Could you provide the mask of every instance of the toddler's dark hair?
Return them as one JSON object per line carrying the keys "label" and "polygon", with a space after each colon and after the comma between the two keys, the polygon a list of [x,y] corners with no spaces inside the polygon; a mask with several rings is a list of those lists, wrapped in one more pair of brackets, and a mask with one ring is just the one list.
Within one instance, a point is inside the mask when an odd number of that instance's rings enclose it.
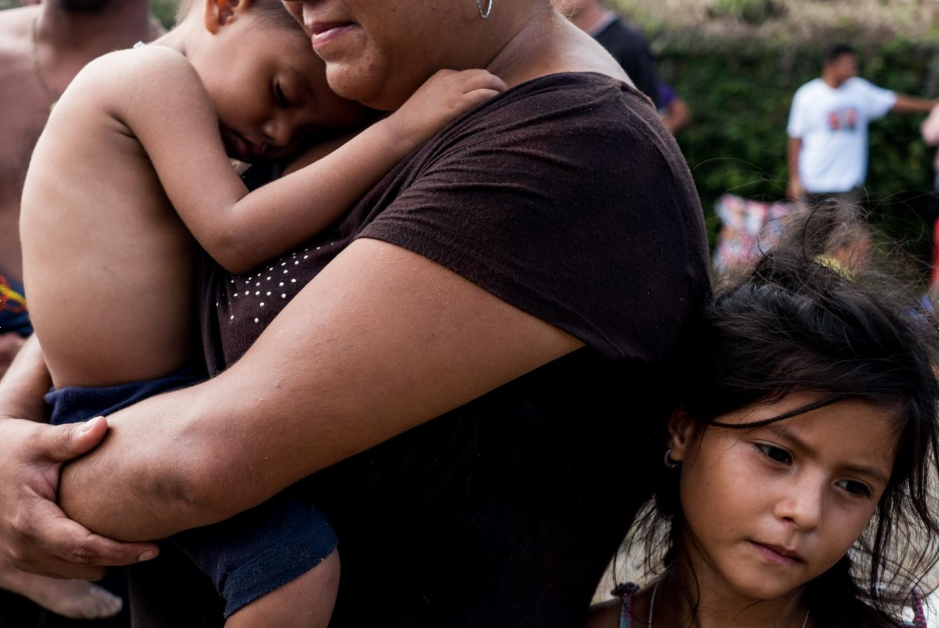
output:
{"label": "toddler's dark hair", "polygon": [[[912,590],[936,563],[939,532],[936,504],[930,492],[939,457],[937,430],[939,387],[935,368],[939,339],[932,312],[898,276],[897,263],[885,264],[865,222],[850,208],[830,201],[791,222],[778,246],[763,255],[751,272],[719,289],[706,307],[701,351],[682,394],[683,409],[705,429],[749,429],[851,398],[874,403],[895,421],[899,440],[893,472],[871,523],[854,548],[837,565],[805,586],[804,593],[815,625],[846,628],[898,626],[901,611]],[[672,567],[682,549],[682,517],[678,490],[679,472],[663,469],[654,498],[645,507],[629,546],[642,549],[648,574]],[[798,390],[820,394],[817,402],[772,419],[746,425],[724,426],[718,421],[721,416],[758,403],[773,403]]]}
{"label": "toddler's dark hair", "polygon": [[[293,18],[283,5],[281,0],[251,0],[251,12],[262,20],[264,24],[277,28],[293,30],[306,37],[303,27]],[[194,2],[199,0],[183,0],[176,13],[175,20],[177,25],[185,19],[192,8]]]}

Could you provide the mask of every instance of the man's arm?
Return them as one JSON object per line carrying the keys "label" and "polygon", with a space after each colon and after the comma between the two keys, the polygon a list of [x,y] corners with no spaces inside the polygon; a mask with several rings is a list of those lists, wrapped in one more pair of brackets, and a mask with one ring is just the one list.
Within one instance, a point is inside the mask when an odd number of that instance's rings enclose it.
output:
{"label": "man's arm", "polygon": [[802,147],[802,142],[801,138],[790,137],[788,142],[787,153],[787,157],[789,172],[789,181],[787,189],[787,195],[790,200],[794,202],[801,200],[804,196],[805,192],[801,182],[799,170],[799,157]]}
{"label": "man's arm", "polygon": [[37,337],[33,334],[21,347],[15,358],[10,365],[9,375],[0,380],[0,418],[13,417],[38,422],[46,422],[47,409],[43,398],[52,386],[51,377],[45,362]]}
{"label": "man's arm", "polygon": [[348,247],[283,310],[245,356],[227,371],[204,384],[152,398],[109,417],[113,433],[99,449],[64,469],[60,492],[62,507],[72,518],[98,532],[126,540],[160,538],[190,527],[214,523],[258,504],[298,480],[445,413],[583,345],[579,340],[517,309],[460,276],[416,254],[377,240],[359,240]]}
{"label": "man's arm", "polygon": [[22,347],[25,341],[18,333],[7,332],[9,333],[0,333],[0,377],[2,377],[9,367]]}
{"label": "man's arm", "polygon": [[896,113],[917,114],[927,114],[931,112],[933,108],[939,105],[939,99],[931,100],[913,97],[904,94],[896,93],[896,102],[891,110]]}
{"label": "man's arm", "polygon": [[684,100],[676,96],[670,104],[665,117],[663,117],[663,122],[668,130],[673,134],[690,124],[692,119],[692,113],[690,108]]}

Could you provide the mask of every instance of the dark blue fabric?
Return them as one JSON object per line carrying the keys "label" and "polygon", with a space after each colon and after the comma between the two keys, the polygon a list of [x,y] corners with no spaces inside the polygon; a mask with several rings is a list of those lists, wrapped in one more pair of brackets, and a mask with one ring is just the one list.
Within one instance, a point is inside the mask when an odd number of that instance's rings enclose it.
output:
{"label": "dark blue fabric", "polygon": [[[183,532],[169,539],[204,573],[212,579],[219,593],[225,600],[225,617],[262,596],[299,577],[319,564],[337,547],[338,539],[325,514],[298,490],[288,489],[261,505],[218,524]],[[51,407],[51,424],[73,423],[111,414],[151,396],[194,384],[199,381],[190,368],[165,378],[110,387],[92,388],[70,387],[49,392],[44,398]]]}
{"label": "dark blue fabric", "polygon": [[199,381],[192,369],[187,368],[165,378],[125,384],[109,387],[68,387],[58,390],[53,389],[43,397],[51,409],[50,423],[57,425],[85,421],[98,416],[107,416],[145,399],[161,393],[192,385]]}
{"label": "dark blue fabric", "polygon": [[7,333],[16,333],[24,337],[32,334],[33,330],[25,300],[25,290],[23,285],[18,281],[0,273],[0,334]]}
{"label": "dark blue fabric", "polygon": [[337,547],[338,539],[326,515],[296,489],[288,489],[259,506],[220,523],[183,532],[171,539],[202,571],[211,577],[220,595],[225,599],[225,618],[245,605],[306,573],[318,565]]}

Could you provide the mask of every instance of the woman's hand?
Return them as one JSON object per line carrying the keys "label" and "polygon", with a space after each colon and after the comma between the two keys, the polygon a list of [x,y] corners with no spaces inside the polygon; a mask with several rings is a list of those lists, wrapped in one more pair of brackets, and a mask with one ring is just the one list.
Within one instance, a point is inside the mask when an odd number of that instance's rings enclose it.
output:
{"label": "woman's hand", "polygon": [[155,545],[147,543],[125,544],[97,535],[69,519],[55,503],[61,465],[88,452],[101,442],[108,430],[105,418],[98,418],[86,423],[55,427],[22,419],[2,418],[0,422],[0,439],[6,452],[0,463],[0,556],[19,569],[48,576],[97,581],[104,576],[107,566],[129,565],[155,557],[158,551]]}
{"label": "woman's hand", "polygon": [[0,383],[0,441],[3,445],[3,455],[0,459],[0,559],[5,558],[17,568],[43,575],[92,580],[103,578],[105,567],[132,564],[156,555],[157,548],[151,543],[123,544],[97,535],[67,518],[56,503],[61,468],[63,464],[92,450],[103,440],[108,430],[107,422],[101,418],[82,424],[54,427],[44,424],[46,409],[42,397],[52,384],[37,338],[33,336],[24,345]]}

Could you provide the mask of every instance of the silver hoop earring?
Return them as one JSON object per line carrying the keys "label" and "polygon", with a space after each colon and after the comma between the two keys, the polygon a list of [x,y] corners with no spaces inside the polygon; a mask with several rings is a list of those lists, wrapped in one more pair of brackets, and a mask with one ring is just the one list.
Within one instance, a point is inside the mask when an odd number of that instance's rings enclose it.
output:
{"label": "silver hoop earring", "polygon": [[485,20],[489,18],[492,10],[494,0],[488,0],[488,5],[486,11],[484,12],[481,4],[481,0],[476,0],[478,10],[480,17]]}
{"label": "silver hoop earring", "polygon": [[670,469],[674,469],[680,466],[680,461],[676,461],[671,458],[672,448],[669,448],[665,453],[664,459],[664,463],[666,467]]}

